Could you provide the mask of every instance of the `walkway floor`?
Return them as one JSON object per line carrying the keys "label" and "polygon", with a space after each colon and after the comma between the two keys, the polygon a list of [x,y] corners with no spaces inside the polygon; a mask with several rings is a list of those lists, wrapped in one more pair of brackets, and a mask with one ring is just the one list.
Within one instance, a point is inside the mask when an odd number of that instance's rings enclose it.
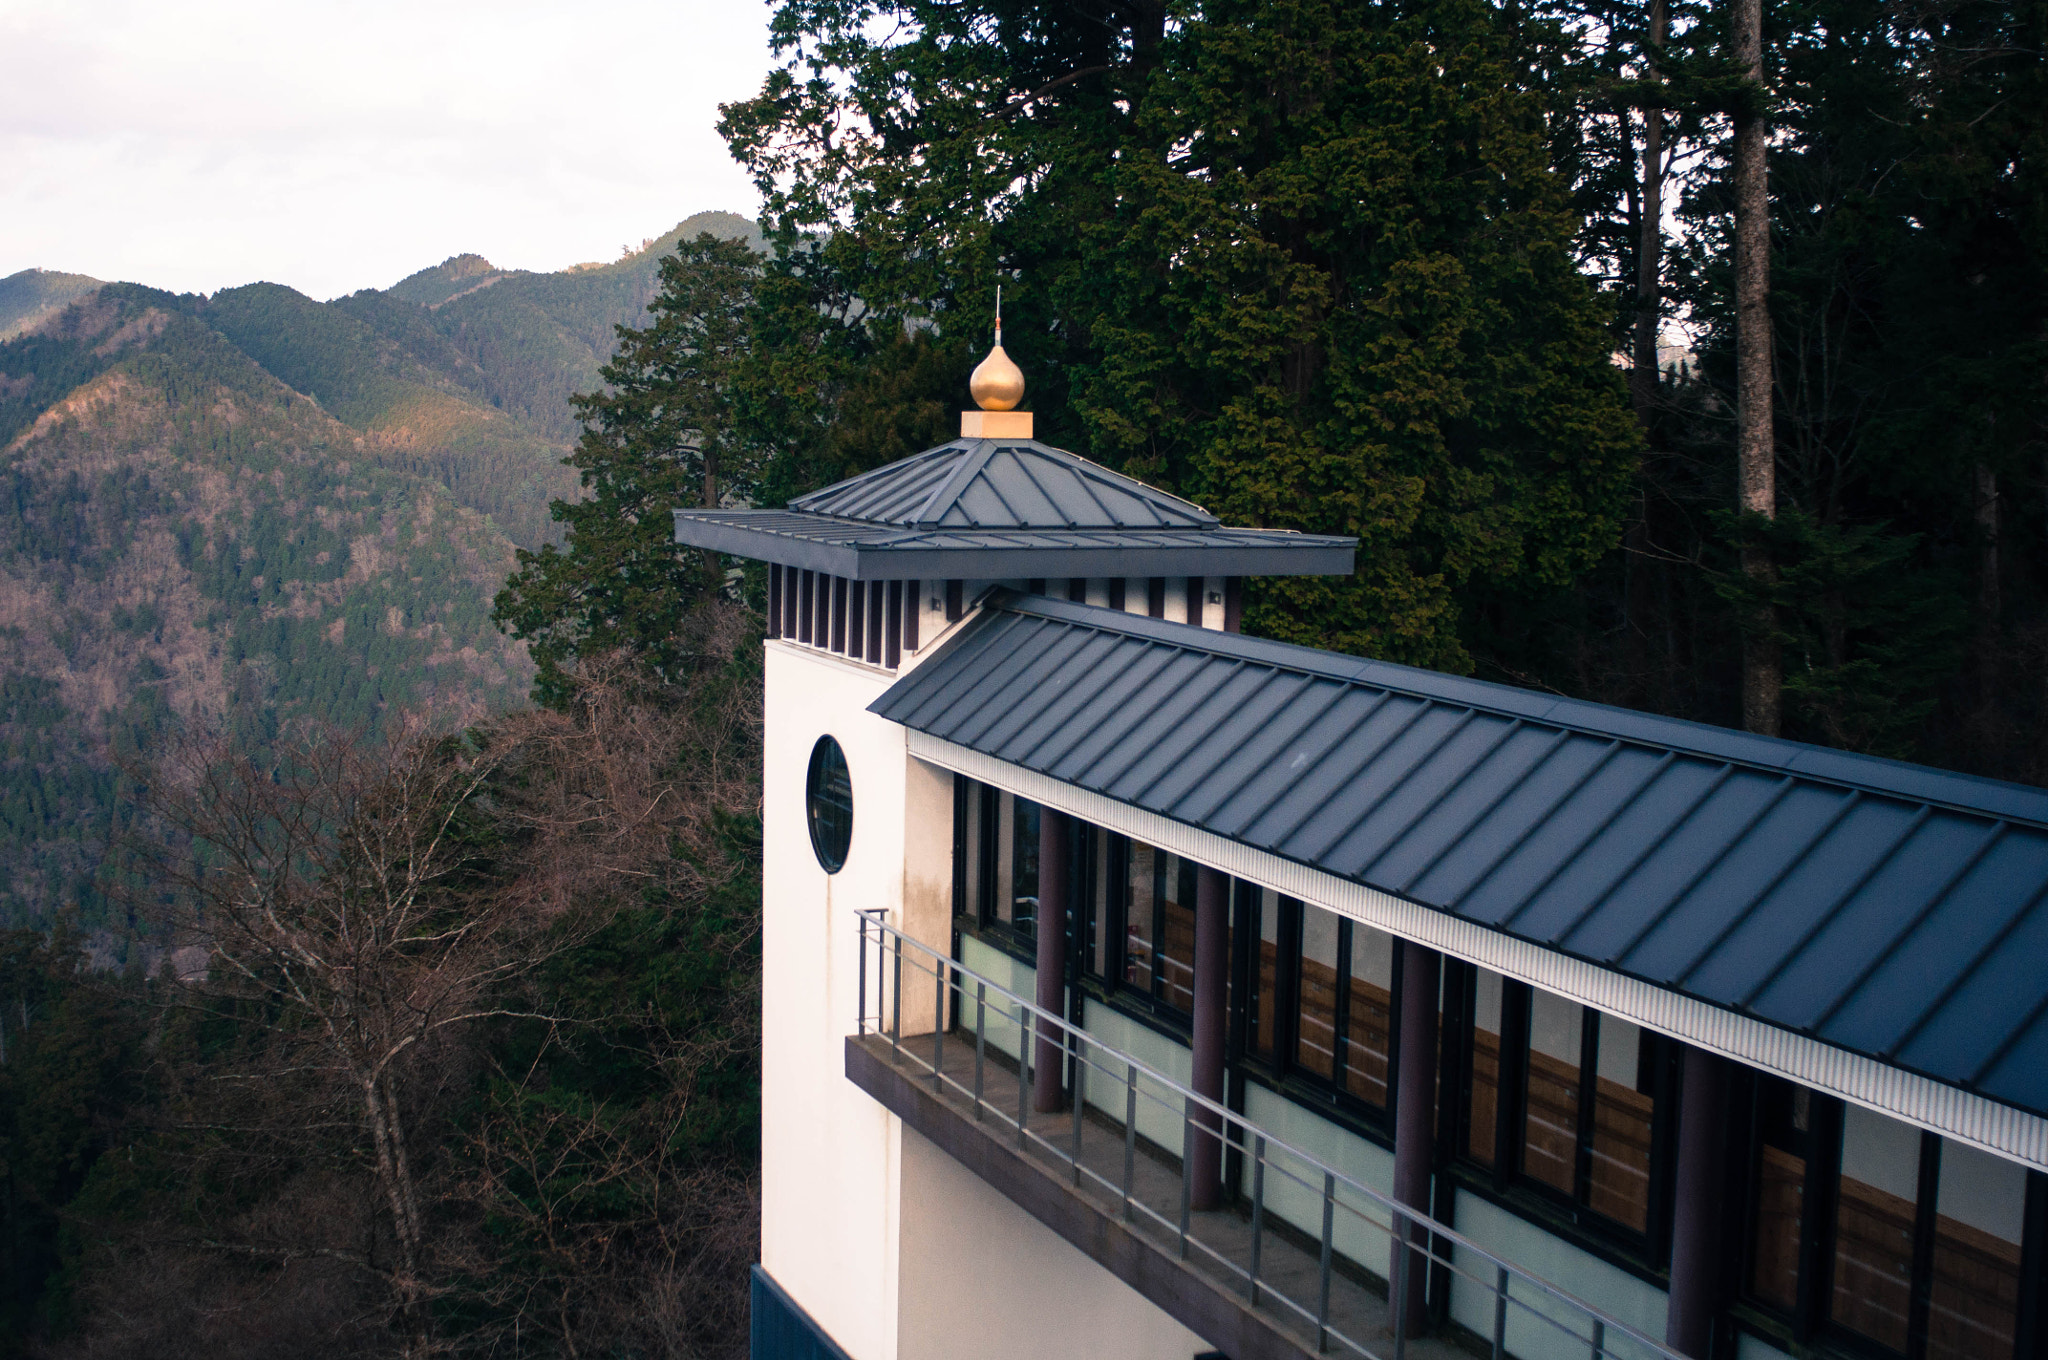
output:
{"label": "walkway floor", "polygon": [[[1339,1261],[1330,1273],[1329,1340],[1319,1348],[1314,1321],[1322,1279],[1319,1243],[1268,1219],[1258,1237],[1260,1295],[1253,1303],[1247,1279],[1254,1245],[1251,1215],[1242,1205],[1190,1215],[1187,1264],[1214,1289],[1250,1306],[1262,1322],[1308,1354],[1367,1355],[1379,1360],[1465,1360],[1476,1352],[1450,1337],[1411,1338],[1401,1347],[1392,1333],[1383,1282],[1354,1263]],[[1132,1198],[1141,1209],[1126,1216],[1121,1196],[1126,1156],[1125,1130],[1090,1107],[1080,1125],[1082,1175],[1073,1166],[1075,1123],[1071,1112],[1029,1115],[1025,1159],[1046,1177],[1074,1191],[1103,1218],[1122,1222],[1155,1248],[1178,1258],[1182,1190],[1179,1161],[1140,1141],[1132,1165]],[[947,1038],[942,1069],[948,1081],[934,1085],[931,1073],[932,1038],[906,1039],[899,1054],[885,1038],[870,1036],[850,1041],[926,1091],[958,1118],[977,1123],[989,1138],[1016,1149],[1017,1076],[1014,1063],[990,1049],[982,1073],[985,1104],[977,1121],[973,1100],[975,1056],[972,1041]]]}

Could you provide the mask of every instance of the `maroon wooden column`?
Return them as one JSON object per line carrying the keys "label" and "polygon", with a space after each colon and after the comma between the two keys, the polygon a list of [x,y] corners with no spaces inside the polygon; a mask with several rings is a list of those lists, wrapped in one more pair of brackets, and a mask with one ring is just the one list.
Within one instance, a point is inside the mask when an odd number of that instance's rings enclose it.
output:
{"label": "maroon wooden column", "polygon": [[[1227,1023],[1228,908],[1229,876],[1206,866],[1198,867],[1196,893],[1191,1085],[1195,1092],[1221,1104],[1225,1100],[1224,1063]],[[1221,1175],[1223,1143],[1221,1119],[1206,1109],[1198,1114],[1188,1171],[1191,1207],[1204,1210],[1220,1208],[1223,1198]]]}
{"label": "maroon wooden column", "polygon": [[[1399,1066],[1395,1113],[1395,1161],[1393,1191],[1396,1200],[1426,1215],[1430,1210],[1436,1098],[1438,1012],[1441,954],[1408,940],[1400,945],[1400,985]],[[1410,1336],[1420,1333],[1426,1324],[1427,1256],[1412,1250],[1400,1264],[1403,1297],[1400,1306]],[[1406,1240],[1422,1248],[1429,1241],[1427,1231],[1411,1223]],[[1400,1241],[1390,1243],[1393,1254],[1404,1250]]]}
{"label": "maroon wooden column", "polygon": [[[1036,914],[1036,1006],[1055,1015],[1065,1015],[1066,943],[1068,904],[1068,816],[1048,808],[1040,808],[1038,872],[1038,904]],[[1042,1113],[1062,1109],[1063,1063],[1064,1042],[1059,1031],[1046,1022],[1041,1022],[1034,1053],[1033,1108]]]}
{"label": "maroon wooden column", "polygon": [[1703,1359],[1708,1356],[1719,1299],[1727,1065],[1722,1058],[1689,1045],[1684,1052],[1680,1097],[1680,1121],[1674,1194],[1670,1287],[1667,1303],[1666,1344],[1683,1354]]}

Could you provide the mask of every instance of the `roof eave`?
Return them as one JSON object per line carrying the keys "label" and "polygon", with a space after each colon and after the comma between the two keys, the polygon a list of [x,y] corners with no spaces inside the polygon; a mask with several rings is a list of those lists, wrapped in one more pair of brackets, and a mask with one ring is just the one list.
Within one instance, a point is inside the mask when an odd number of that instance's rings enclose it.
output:
{"label": "roof eave", "polygon": [[756,528],[726,512],[715,517],[675,511],[676,543],[855,580],[934,579],[1005,580],[1039,578],[1193,576],[1339,576],[1354,571],[1355,540],[1275,532],[1262,542],[1238,541],[1206,545],[1181,542],[1151,546],[1126,542],[1112,546],[944,546],[909,543],[841,543]]}

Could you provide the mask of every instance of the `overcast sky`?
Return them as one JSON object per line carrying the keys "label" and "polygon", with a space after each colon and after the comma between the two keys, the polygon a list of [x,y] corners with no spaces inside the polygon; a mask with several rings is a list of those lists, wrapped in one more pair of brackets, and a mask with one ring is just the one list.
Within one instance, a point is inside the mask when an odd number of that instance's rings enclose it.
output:
{"label": "overcast sky", "polygon": [[753,212],[759,202],[714,131],[717,104],[756,92],[767,69],[766,7],[757,0],[578,0],[578,4],[458,0],[179,0],[0,0],[0,277],[34,266],[203,293],[256,280],[284,283],[320,298],[385,285],[456,253],[476,251],[501,266],[548,270],[617,255],[701,209]]}

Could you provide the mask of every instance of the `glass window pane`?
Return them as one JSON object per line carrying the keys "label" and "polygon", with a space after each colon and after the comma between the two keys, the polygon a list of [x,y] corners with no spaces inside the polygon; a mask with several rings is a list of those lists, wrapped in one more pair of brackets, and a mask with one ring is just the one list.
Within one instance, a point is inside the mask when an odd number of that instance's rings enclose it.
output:
{"label": "glass window pane", "polygon": [[1005,925],[1013,921],[1015,846],[1014,797],[1007,793],[990,790],[993,800],[996,841],[990,884],[990,904],[993,910],[992,919]]}
{"label": "glass window pane", "polygon": [[1928,1360],[2012,1360],[2017,1318],[2027,1173],[2018,1165],[1967,1146],[1944,1140],[1941,1151],[1927,1349]]}
{"label": "glass window pane", "polygon": [[1154,958],[1156,853],[1152,847],[1132,841],[1128,850],[1125,925],[1125,982],[1149,995],[1153,992]]}
{"label": "glass window pane", "polygon": [[1476,968],[1471,1074],[1470,1115],[1467,1154],[1476,1161],[1489,1166],[1494,1163],[1497,1132],[1503,978],[1489,969]]}
{"label": "glass window pane", "polygon": [[1854,1105],[1845,1107],[1840,1184],[1836,1221],[1836,1251],[1831,1311],[1835,1322],[1894,1350],[1903,1351],[1906,1346],[1913,1248],[1913,1238],[1921,1133],[1913,1127]]}
{"label": "glass window pane", "polygon": [[1532,995],[1527,1110],[1523,1167],[1525,1173],[1568,1194],[1574,1191],[1579,1114],[1582,1007],[1555,995],[1538,989]]}
{"label": "glass window pane", "polygon": [[1031,932],[1035,922],[1038,902],[1039,806],[1031,801],[1018,798],[1013,800],[1014,845],[1010,880],[1013,908],[1012,923],[1020,932]]}
{"label": "glass window pane", "polygon": [[1278,984],[1279,896],[1270,889],[1254,888],[1252,894],[1256,951],[1252,961],[1252,995],[1249,1003],[1248,1046],[1253,1053],[1270,1061],[1274,1056],[1277,1039],[1275,1004]]}
{"label": "glass window pane", "polygon": [[1174,1009],[1192,1014],[1194,969],[1196,865],[1175,855],[1161,853],[1160,891],[1162,936],[1158,943],[1160,958],[1158,998]]}
{"label": "glass window pane", "polygon": [[1811,1102],[1810,1092],[1776,1078],[1763,1078],[1758,1085],[1758,1122],[1761,1137],[1750,1289],[1761,1300],[1790,1310],[1797,1304],[1800,1241],[1803,1212]]}
{"label": "glass window pane", "polygon": [[965,893],[964,900],[956,904],[956,912],[980,921],[983,908],[983,861],[986,851],[983,823],[982,802],[989,792],[985,786],[972,782],[964,782],[963,795],[965,802],[962,825],[964,866],[960,881]]}
{"label": "glass window pane", "polygon": [[1099,828],[1088,827],[1082,839],[1083,852],[1086,857],[1083,873],[1087,896],[1087,919],[1085,968],[1088,975],[1100,978],[1106,977],[1109,966],[1109,945],[1108,924],[1110,913],[1110,836]]}
{"label": "glass window pane", "polygon": [[1339,919],[1333,914],[1311,906],[1303,906],[1296,1061],[1301,1068],[1327,1079],[1333,1075],[1336,1015]]}
{"label": "glass window pane", "polygon": [[1589,1205],[1597,1212],[1639,1232],[1647,1229],[1650,1177],[1651,1136],[1654,1102],[1648,1088],[1649,1063],[1645,1061],[1645,1035],[1636,1025],[1604,1014],[1598,1018],[1596,1087]]}
{"label": "glass window pane", "polygon": [[1389,934],[1355,922],[1351,927],[1344,1064],[1344,1085],[1349,1092],[1383,1108],[1388,1104],[1393,939]]}

